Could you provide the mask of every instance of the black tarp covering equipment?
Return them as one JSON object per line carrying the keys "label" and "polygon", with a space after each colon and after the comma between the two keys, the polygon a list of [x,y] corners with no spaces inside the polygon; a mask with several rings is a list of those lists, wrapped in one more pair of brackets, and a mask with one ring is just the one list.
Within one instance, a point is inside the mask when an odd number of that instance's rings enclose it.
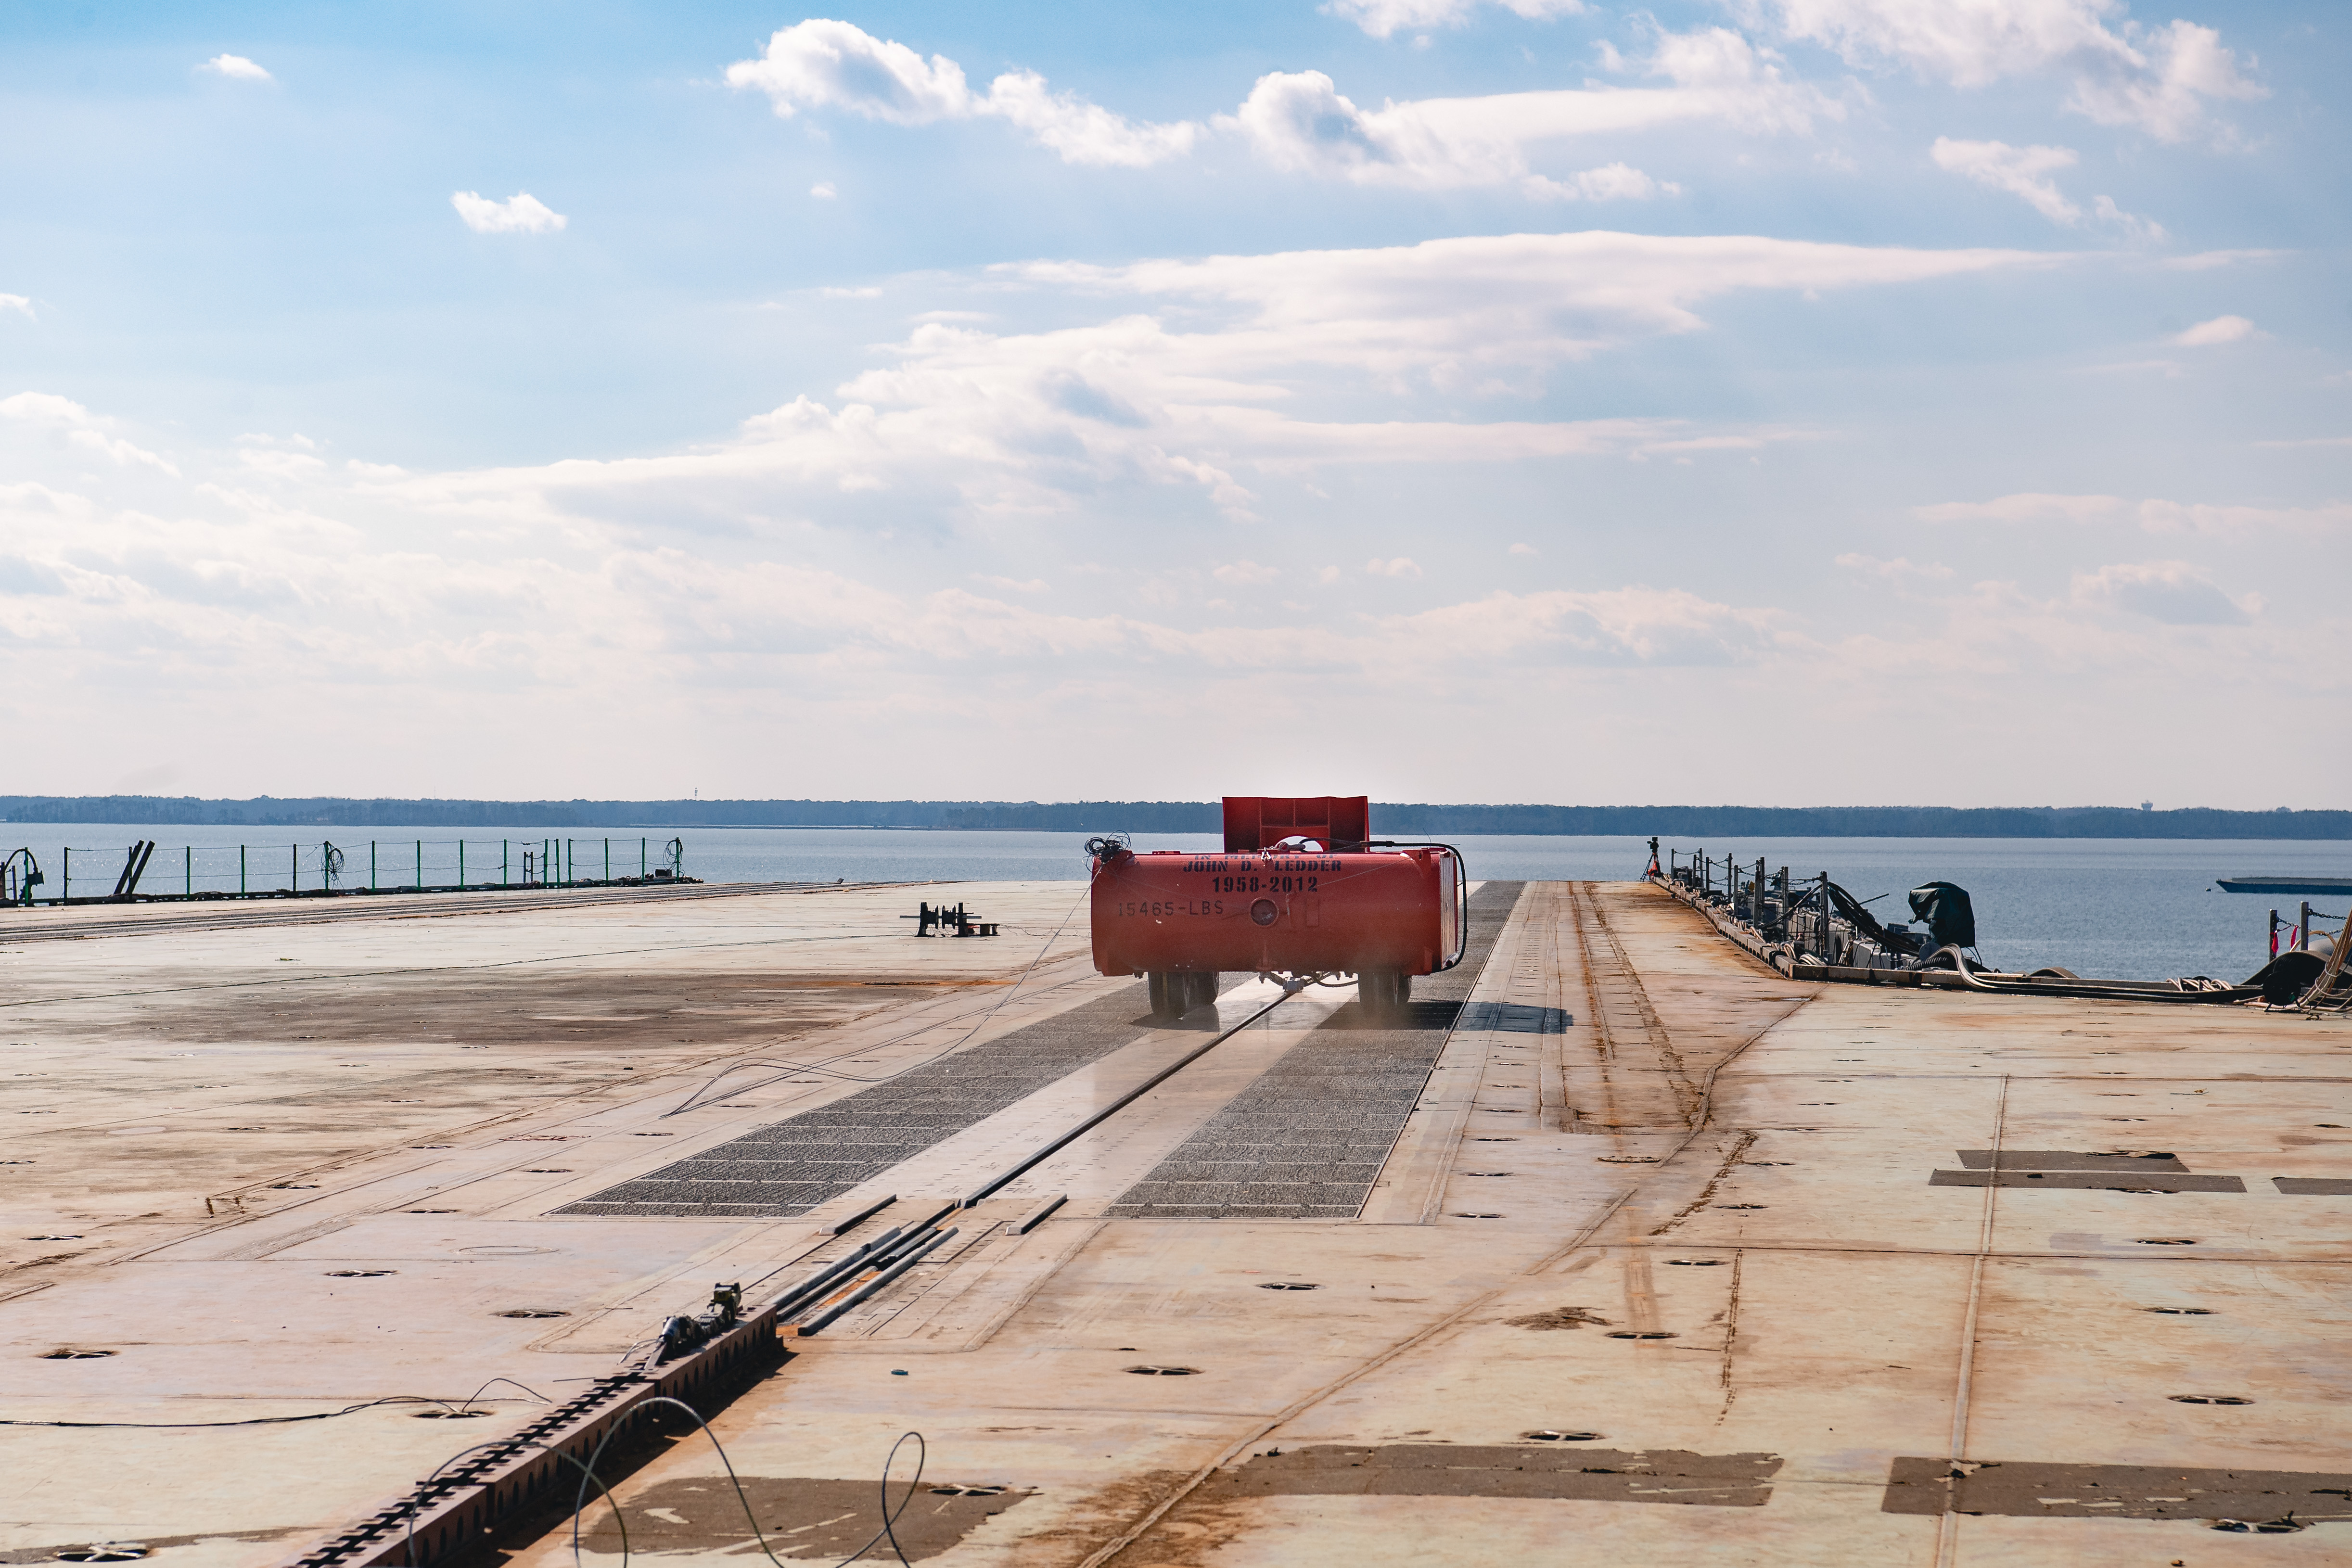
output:
{"label": "black tarp covering equipment", "polygon": [[1948,882],[1935,881],[1910,891],[1907,897],[1913,917],[1927,924],[1934,946],[1969,948],[1977,944],[1971,901],[1966,890]]}

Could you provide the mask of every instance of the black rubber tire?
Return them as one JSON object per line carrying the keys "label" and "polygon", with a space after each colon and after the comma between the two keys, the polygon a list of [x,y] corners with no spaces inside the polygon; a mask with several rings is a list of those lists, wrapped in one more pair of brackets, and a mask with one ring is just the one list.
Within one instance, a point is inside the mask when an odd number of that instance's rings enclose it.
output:
{"label": "black rubber tire", "polygon": [[1190,983],[1189,1000],[1191,1009],[1213,1005],[1218,994],[1219,976],[1211,972],[1190,973],[1186,977]]}
{"label": "black rubber tire", "polygon": [[1168,971],[1152,971],[1146,975],[1150,1014],[1155,1018],[1165,1019],[1180,1017],[1184,1009],[1181,998],[1182,976]]}
{"label": "black rubber tire", "polygon": [[1368,1012],[1385,1015],[1397,1009],[1399,990],[1406,982],[1404,977],[1381,972],[1365,972],[1359,976],[1359,998],[1361,1009]]}

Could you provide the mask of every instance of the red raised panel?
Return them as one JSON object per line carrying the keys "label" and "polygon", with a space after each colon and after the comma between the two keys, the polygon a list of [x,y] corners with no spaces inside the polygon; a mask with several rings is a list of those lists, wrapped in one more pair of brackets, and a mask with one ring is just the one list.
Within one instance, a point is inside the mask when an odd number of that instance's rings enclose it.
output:
{"label": "red raised panel", "polygon": [[1316,854],[1124,854],[1097,864],[1091,891],[1095,967],[1105,975],[1130,975],[1153,971],[1429,974],[1452,958],[1459,933],[1454,857],[1441,848]]}
{"label": "red raised panel", "polygon": [[1369,838],[1368,797],[1224,797],[1223,801],[1224,848],[1228,853],[1253,853],[1293,838],[1311,839],[1327,851],[1360,850]]}

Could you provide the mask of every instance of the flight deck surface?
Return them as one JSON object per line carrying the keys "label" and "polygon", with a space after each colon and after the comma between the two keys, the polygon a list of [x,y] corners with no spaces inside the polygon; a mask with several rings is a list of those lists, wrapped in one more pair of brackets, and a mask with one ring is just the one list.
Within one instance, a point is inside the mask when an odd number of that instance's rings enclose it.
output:
{"label": "flight deck surface", "polygon": [[[960,1564],[2126,1564],[2339,1562],[2352,1556],[2352,1367],[2339,1353],[2352,1301],[2352,1031],[2341,1019],[1791,983],[1643,883],[1475,884],[1466,963],[1420,984],[1405,1015],[1368,1018],[1347,988],[1297,994],[1234,975],[1213,1008],[1157,1022],[1137,981],[1093,975],[1074,883],[961,883],[952,894],[1003,926],[998,939],[911,938],[913,889],[831,889],[409,911],[294,925],[132,920],[110,911],[9,917],[0,935],[7,1097],[0,1108],[0,1563],[38,1563],[104,1542],[190,1568],[289,1563],[472,1444],[503,1436],[644,1355],[661,1324],[735,1280],[756,1303],[887,1230],[980,1192],[948,1239],[712,1414],[710,1434],[680,1439],[614,1486],[633,1556],[758,1559],[751,1518],[781,1560],[835,1563],[877,1526],[877,1479],[901,1432],[924,1435],[925,1477],[896,1529],[909,1561]],[[1211,1040],[1213,1050],[1012,1182],[997,1176]],[[477,1561],[569,1562],[570,1532],[488,1539]],[[602,1503],[583,1521],[583,1561],[619,1563],[622,1532]]]}

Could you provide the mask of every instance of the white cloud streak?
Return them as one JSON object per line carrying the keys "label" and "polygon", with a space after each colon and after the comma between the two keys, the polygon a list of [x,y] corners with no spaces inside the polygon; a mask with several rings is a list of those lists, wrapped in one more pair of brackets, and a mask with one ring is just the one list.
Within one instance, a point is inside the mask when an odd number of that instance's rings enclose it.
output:
{"label": "white cloud streak", "polygon": [[169,461],[112,433],[112,422],[91,414],[83,405],[59,395],[27,391],[0,400],[0,417],[47,430],[58,436],[67,446],[100,454],[118,466],[145,466],[176,477],[179,471]]}
{"label": "white cloud streak", "polygon": [[2174,345],[2184,347],[2214,347],[2238,342],[2263,336],[2252,321],[2243,316],[2225,315],[2192,326],[2168,340]]}
{"label": "white cloud streak", "polygon": [[848,22],[814,18],[775,32],[761,57],[731,64],[725,74],[730,86],[763,91],[779,117],[790,118],[803,109],[828,108],[908,128],[985,116],[1005,120],[1073,165],[1140,168],[1188,152],[1202,131],[1194,122],[1155,124],[1132,121],[1070,93],[1055,94],[1042,75],[1022,69],[996,77],[986,95],[973,93],[960,65],[941,55],[926,60],[908,46],[875,37]]}
{"label": "white cloud streak", "polygon": [[2081,221],[2082,210],[2044,176],[2053,171],[2074,167],[2079,157],[2073,149],[2040,145],[2015,147],[1998,141],[1962,141],[1939,136],[1930,149],[1937,166],[1984,186],[2018,196],[2055,224],[2071,225]]}
{"label": "white cloud streak", "polygon": [[[2053,223],[2073,226],[2084,221],[2083,208],[2068,198],[2047,174],[2075,166],[2079,157],[2073,149],[2043,145],[2014,146],[1996,141],[1981,141],[1940,137],[1931,145],[1931,157],[1939,167],[1985,187],[2018,196]],[[2161,225],[2123,211],[2108,195],[2095,197],[2094,213],[2100,222],[2118,227],[2136,239],[2153,242],[2165,237]]]}
{"label": "white cloud streak", "polygon": [[225,53],[205,61],[198,68],[230,79],[266,82],[275,80],[270,72],[251,59],[244,57]]}
{"label": "white cloud streak", "polygon": [[15,311],[29,319],[35,319],[36,315],[33,301],[29,297],[14,294],[0,294],[0,311]]}
{"label": "white cloud streak", "polygon": [[1259,476],[1296,477],[1333,464],[1509,463],[1559,458],[1752,453],[1802,431],[1704,428],[1657,417],[1559,422],[1325,416],[1323,395],[1528,396],[1553,370],[1623,342],[1705,328],[1696,307],[1727,292],[1878,287],[2053,264],[2046,254],[2000,251],[1919,252],[1744,237],[1690,238],[1601,233],[1470,237],[1395,248],[1141,262],[1116,267],[1040,262],[991,268],[985,281],[1003,293],[1050,292],[1066,308],[1093,300],[1101,319],[1054,330],[1000,334],[961,322],[921,322],[882,365],[850,379],[827,402],[805,395],[745,423],[736,439],[700,452],[414,480],[418,503],[499,517],[556,517],[570,509],[740,503],[688,498],[770,495],[772,505],[828,509],[847,495],[936,496],[959,517],[1066,516],[1117,486],[1143,495],[1193,495],[1236,521],[1260,516]]}
{"label": "white cloud streak", "polygon": [[1646,198],[1663,187],[1649,176],[1621,162],[1560,179],[1537,173],[1529,162],[1535,148],[1572,139],[1695,122],[1717,121],[1751,133],[1805,132],[1816,119],[1842,117],[1843,106],[1810,88],[1783,80],[1779,67],[1734,33],[1720,28],[1664,37],[1644,68],[1674,84],[1661,89],[1605,87],[1385,103],[1376,110],[1360,108],[1323,72],[1270,73],[1259,79],[1235,115],[1219,122],[1244,133],[1259,156],[1274,167],[1365,183],[1429,190],[1514,184],[1531,196],[1559,199]]}
{"label": "white cloud streak", "polygon": [[1914,516],[1925,522],[1939,524],[1989,523],[2010,524],[2057,521],[2077,524],[2129,523],[2149,532],[2235,538],[2271,533],[2318,534],[2352,528],[2352,503],[2334,502],[2316,507],[2278,507],[2179,502],[2152,497],[2134,504],[2117,496],[2020,493],[1980,502],[1945,503],[1914,507]]}
{"label": "white cloud streak", "polygon": [[2181,142],[2210,129],[2212,102],[2264,98],[2266,90],[2241,76],[2234,54],[2221,45],[2218,31],[2180,20],[2153,28],[2124,16],[2117,0],[1744,0],[1739,7],[1752,22],[1772,24],[1784,37],[1822,44],[1854,66],[1897,65],[1962,88],[1980,88],[2005,78],[2056,69],[2072,80],[2065,107],[2101,124],[2134,128],[2165,142]]}
{"label": "white cloud streak", "polygon": [[[1385,39],[1398,32],[1464,26],[1477,8],[1480,0],[1331,0],[1320,9],[1327,14],[1355,24],[1368,35]],[[1581,0],[1494,0],[1497,6],[1528,20],[1543,21],[1562,16],[1585,14],[1589,8]]]}
{"label": "white cloud streak", "polygon": [[451,195],[451,204],[467,227],[478,234],[541,234],[560,231],[567,225],[569,220],[525,192],[502,202],[488,199],[474,192],[460,192]]}
{"label": "white cloud streak", "polygon": [[2079,603],[2107,606],[2175,626],[2244,625],[2252,622],[2263,601],[2255,594],[2234,600],[2223,591],[2202,569],[2179,560],[2108,565],[2093,573],[2074,575],[2072,594]]}
{"label": "white cloud streak", "polygon": [[[1804,133],[1818,119],[1842,117],[1844,106],[1814,89],[1784,79],[1777,59],[1726,28],[1662,35],[1638,68],[1672,85],[1581,89],[1386,103],[1360,109],[1322,71],[1268,72],[1233,115],[1215,117],[1215,128],[1242,136],[1257,157],[1276,168],[1361,183],[1432,190],[1514,185],[1531,197],[1558,200],[1646,199],[1679,189],[1621,161],[1557,174],[1538,172],[1530,160],[1537,150],[1574,139],[1687,123],[1718,122],[1748,133]],[[1035,72],[1017,69],[996,77],[985,95],[973,91],[958,62],[871,36],[846,21],[808,20],[773,34],[762,57],[729,67],[730,85],[765,92],[780,117],[825,108],[904,127],[995,117],[1013,125],[1073,165],[1141,168],[1189,154],[1207,131],[1198,122],[1139,123],[1070,93],[1057,93]]]}

